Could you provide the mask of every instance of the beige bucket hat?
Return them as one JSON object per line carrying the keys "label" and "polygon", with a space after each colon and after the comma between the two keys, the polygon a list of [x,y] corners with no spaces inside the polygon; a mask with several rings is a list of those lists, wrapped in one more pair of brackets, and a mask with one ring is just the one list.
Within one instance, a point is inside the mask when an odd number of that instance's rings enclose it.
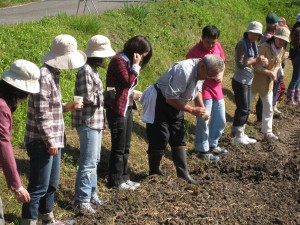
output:
{"label": "beige bucket hat", "polygon": [[87,59],[85,53],[77,49],[77,42],[75,38],[69,35],[57,35],[52,43],[51,49],[42,59],[42,61],[51,66],[55,68],[62,69],[75,69],[80,67],[84,65]]}
{"label": "beige bucket hat", "polygon": [[253,22],[250,22],[246,31],[247,32],[254,33],[262,35],[262,29],[263,27],[261,23],[256,21],[251,21]]}
{"label": "beige bucket hat", "polygon": [[40,69],[33,63],[29,61],[21,59],[20,59],[13,62],[9,70],[5,72],[2,76],[2,79],[6,82],[15,87],[29,93],[37,93],[40,91],[40,87],[38,79],[39,79],[40,75]]}
{"label": "beige bucket hat", "polygon": [[111,57],[115,55],[116,54],[114,50],[112,49],[110,41],[108,38],[102,35],[95,35],[89,40],[87,44],[87,48],[83,51],[86,53],[87,57],[98,57],[102,58]]}
{"label": "beige bucket hat", "polygon": [[277,38],[279,38],[285,41],[290,42],[289,40],[290,32],[288,28],[284,27],[281,27],[277,28],[274,35],[273,36]]}

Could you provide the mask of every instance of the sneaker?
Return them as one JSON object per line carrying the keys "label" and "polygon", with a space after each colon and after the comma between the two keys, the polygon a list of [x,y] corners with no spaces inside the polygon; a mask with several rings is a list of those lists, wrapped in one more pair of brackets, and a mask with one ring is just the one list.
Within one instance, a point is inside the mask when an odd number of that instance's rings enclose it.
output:
{"label": "sneaker", "polygon": [[270,140],[278,140],[279,139],[278,136],[277,136],[273,133],[271,132],[269,132],[265,134],[265,137]]}
{"label": "sneaker", "polygon": [[92,214],[96,213],[96,210],[92,208],[91,204],[88,202],[75,201],[73,206],[75,210],[76,209],[82,211],[86,211],[87,213]]}
{"label": "sneaker", "polygon": [[72,225],[76,222],[73,220],[67,220],[61,221],[53,219],[49,221],[42,221],[42,225]]}
{"label": "sneaker", "polygon": [[198,154],[199,158],[203,160],[214,161],[219,161],[220,159],[219,157],[214,155],[215,154],[209,153],[204,153],[198,152]]}
{"label": "sneaker", "polygon": [[251,138],[247,135],[244,135],[244,137],[249,144],[252,144],[257,142],[257,140],[253,138]]}
{"label": "sneaker", "polygon": [[241,137],[234,137],[233,140],[233,144],[237,145],[238,144],[245,144],[245,145],[249,144],[249,143],[246,138],[245,136]]}
{"label": "sneaker", "polygon": [[132,186],[136,188],[140,187],[140,183],[129,180],[125,182],[127,183],[125,184],[129,184],[127,185]]}
{"label": "sneaker", "polygon": [[94,205],[104,205],[104,201],[100,200],[97,194],[94,194],[91,198],[90,203]]}
{"label": "sneaker", "polygon": [[223,154],[228,152],[225,148],[217,146],[218,147],[214,147],[210,148],[210,151],[216,154]]}
{"label": "sneaker", "polygon": [[274,114],[281,114],[282,112],[278,110],[277,106],[275,105],[273,108]]}
{"label": "sneaker", "polygon": [[130,185],[125,182],[124,182],[122,183],[118,186],[119,191],[120,190],[134,190],[137,188],[135,187]]}

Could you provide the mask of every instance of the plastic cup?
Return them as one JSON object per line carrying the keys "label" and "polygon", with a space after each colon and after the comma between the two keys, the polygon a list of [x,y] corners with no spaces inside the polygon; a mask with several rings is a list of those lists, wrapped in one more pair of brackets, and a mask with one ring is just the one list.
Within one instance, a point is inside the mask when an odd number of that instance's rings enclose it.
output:
{"label": "plastic cup", "polygon": [[83,107],[83,97],[81,96],[74,96],[75,108],[77,108],[78,109]]}
{"label": "plastic cup", "polygon": [[133,90],[133,99],[135,100],[139,100],[142,96],[143,93],[142,92],[137,90]]}

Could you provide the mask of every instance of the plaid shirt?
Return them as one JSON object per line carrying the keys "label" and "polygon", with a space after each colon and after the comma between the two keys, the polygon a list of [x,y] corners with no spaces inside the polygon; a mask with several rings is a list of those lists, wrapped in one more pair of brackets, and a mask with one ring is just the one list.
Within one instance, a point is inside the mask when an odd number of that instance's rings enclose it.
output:
{"label": "plaid shirt", "polygon": [[[131,63],[127,56],[122,53],[119,53],[112,58],[109,64],[107,71],[106,83],[106,87],[115,87],[116,93],[115,99],[109,102],[109,107],[119,115],[125,116],[127,108],[132,98],[131,94],[133,89],[137,84],[138,79],[137,78],[139,73],[140,67],[139,65],[133,64],[131,67]],[[134,101],[133,103],[134,107],[135,105]]]}
{"label": "plaid shirt", "polygon": [[297,28],[292,32],[291,37],[291,44],[294,48],[298,50],[298,54],[300,54],[300,27]]}
{"label": "plaid shirt", "polygon": [[33,141],[40,140],[44,141],[47,147],[57,147],[59,148],[64,147],[64,130],[63,109],[61,94],[60,90],[59,83],[60,70],[53,68],[48,67],[45,65],[40,69],[41,75],[39,80],[40,86],[40,92],[36,94],[30,94],[28,104],[28,114],[26,126],[25,139],[25,145]]}
{"label": "plaid shirt", "polygon": [[72,111],[72,126],[76,128],[84,124],[85,125],[91,128],[98,129],[104,129],[105,127],[104,111],[103,104],[104,106],[103,89],[103,85],[96,68],[93,68],[87,64],[80,68],[77,74],[76,79],[74,95],[77,96],[82,96],[83,100],[84,106],[82,110],[78,110]]}

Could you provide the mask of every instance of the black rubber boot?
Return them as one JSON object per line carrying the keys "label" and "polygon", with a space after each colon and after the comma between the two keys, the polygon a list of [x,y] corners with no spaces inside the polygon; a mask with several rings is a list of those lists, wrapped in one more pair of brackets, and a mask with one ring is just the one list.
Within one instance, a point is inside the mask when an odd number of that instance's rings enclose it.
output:
{"label": "black rubber boot", "polygon": [[177,176],[186,180],[190,183],[193,184],[198,184],[199,182],[193,179],[190,175],[188,171],[187,162],[186,152],[186,148],[172,148],[172,155],[174,164],[176,167]]}
{"label": "black rubber boot", "polygon": [[163,150],[154,150],[150,149],[152,150],[148,150],[148,155],[149,171],[149,175],[158,175],[162,176],[164,175],[160,169],[159,168],[160,164],[163,154]]}

